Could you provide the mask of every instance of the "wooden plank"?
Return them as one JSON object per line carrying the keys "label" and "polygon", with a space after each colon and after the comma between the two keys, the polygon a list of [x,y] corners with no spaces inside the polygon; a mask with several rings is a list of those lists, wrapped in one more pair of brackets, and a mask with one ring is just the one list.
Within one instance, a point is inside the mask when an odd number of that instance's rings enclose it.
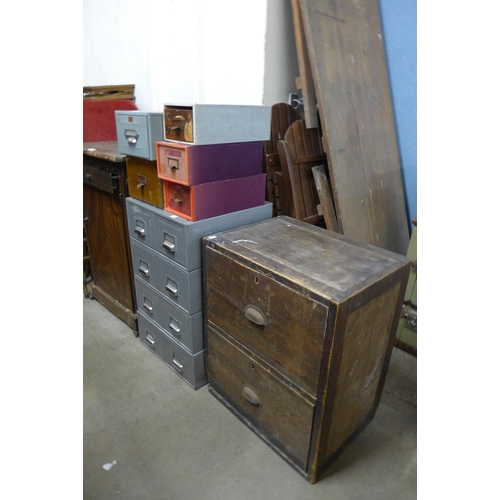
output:
{"label": "wooden plank", "polygon": [[312,171],[316,186],[321,205],[323,216],[325,220],[326,227],[328,230],[338,232],[338,225],[336,217],[328,179],[323,165],[319,165],[312,167]]}
{"label": "wooden plank", "polygon": [[127,85],[118,85],[96,86],[91,86],[83,87],[83,100],[109,100],[124,99],[135,100],[135,94],[134,96],[135,84],[129,84]]}
{"label": "wooden plank", "polygon": [[299,4],[298,0],[291,0],[296,47],[298,60],[299,76],[296,80],[296,85],[297,89],[301,90],[303,100],[304,112],[304,117],[307,128],[319,128],[317,104],[311,72],[309,56],[307,51]]}
{"label": "wooden plank", "polygon": [[378,3],[371,0],[299,0],[300,8],[312,73],[327,157],[337,218],[340,232],[356,240],[378,246],[405,255],[408,247],[409,233],[398,149],[397,145]]}

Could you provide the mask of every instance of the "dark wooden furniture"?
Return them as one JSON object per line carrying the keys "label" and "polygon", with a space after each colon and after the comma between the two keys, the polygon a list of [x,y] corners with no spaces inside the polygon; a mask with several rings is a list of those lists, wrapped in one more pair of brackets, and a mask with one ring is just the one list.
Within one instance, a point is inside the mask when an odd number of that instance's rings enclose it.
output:
{"label": "dark wooden furniture", "polygon": [[349,443],[372,419],[379,403],[391,354],[411,263],[406,257],[372,246],[356,242],[336,233],[287,217],[280,216],[244,227],[216,234],[204,239],[205,330],[209,391],[308,480],[314,483]]}
{"label": "dark wooden furniture", "polygon": [[83,213],[86,236],[92,271],[92,282],[89,286],[90,295],[97,300],[137,332],[137,320],[133,277],[125,203],[125,199],[128,194],[125,156],[118,153],[117,142],[83,143]]}

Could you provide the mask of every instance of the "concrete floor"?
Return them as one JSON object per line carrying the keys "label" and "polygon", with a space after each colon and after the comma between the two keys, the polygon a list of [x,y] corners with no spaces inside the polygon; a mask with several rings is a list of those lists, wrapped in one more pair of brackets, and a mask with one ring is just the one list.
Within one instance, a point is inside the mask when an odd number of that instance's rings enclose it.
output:
{"label": "concrete floor", "polygon": [[[88,500],[106,500],[114,498],[126,500],[274,500],[321,500],[404,500],[417,498],[417,358],[394,347],[382,400],[373,420],[316,484],[311,485],[212,396],[206,386],[195,391],[143,345],[128,326],[95,300],[83,299],[83,499]],[[115,465],[108,472],[103,465],[114,461]]]}

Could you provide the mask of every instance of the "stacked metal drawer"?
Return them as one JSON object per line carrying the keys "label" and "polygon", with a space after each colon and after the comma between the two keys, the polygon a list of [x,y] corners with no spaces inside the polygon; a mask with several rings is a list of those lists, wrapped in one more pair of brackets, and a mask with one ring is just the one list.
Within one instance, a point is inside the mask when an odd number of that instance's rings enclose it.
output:
{"label": "stacked metal drawer", "polygon": [[139,335],[140,341],[152,351],[189,384],[196,390],[207,383],[204,358],[202,272],[202,238],[214,233],[272,218],[272,203],[199,221],[192,222],[134,198],[126,198],[127,212],[136,293]]}

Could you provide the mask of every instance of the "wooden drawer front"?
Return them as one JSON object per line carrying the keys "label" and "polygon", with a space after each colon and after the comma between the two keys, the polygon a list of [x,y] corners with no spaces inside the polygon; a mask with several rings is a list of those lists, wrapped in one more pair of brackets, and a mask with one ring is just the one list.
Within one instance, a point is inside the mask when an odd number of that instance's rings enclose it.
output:
{"label": "wooden drawer front", "polygon": [[193,111],[191,107],[168,107],[166,106],[164,110],[164,134],[165,140],[175,140],[185,142],[193,142]]}
{"label": "wooden drawer front", "polygon": [[161,208],[164,208],[163,191],[162,181],[158,178],[156,161],[152,161],[129,156],[126,161],[129,195],[133,197],[141,200]]}
{"label": "wooden drawer front", "polygon": [[228,179],[251,176],[262,173],[262,164],[263,146],[261,141],[235,143],[200,145],[186,145],[171,143],[157,143],[157,155],[158,177],[187,185],[196,185]]}
{"label": "wooden drawer front", "polygon": [[164,347],[163,358],[167,365],[190,385],[196,390],[207,383],[207,379],[205,369],[205,362],[204,357],[205,351],[201,351],[195,354],[191,354],[182,346],[167,335],[163,337]]}
{"label": "wooden drawer front", "polygon": [[158,292],[139,278],[135,277],[135,284],[137,307],[141,312],[151,320],[161,325],[162,312],[160,304],[160,300]]}
{"label": "wooden drawer front", "polygon": [[256,271],[242,265],[211,248],[207,247],[205,251],[206,316],[208,320],[235,338],[312,395],[316,395],[328,311],[327,307],[295,291]]}
{"label": "wooden drawer front", "polygon": [[142,243],[151,248],[154,248],[155,244],[154,216],[149,210],[134,203],[128,198],[126,201],[128,228],[130,237]]}
{"label": "wooden drawer front", "polygon": [[164,336],[160,328],[149,320],[146,316],[143,315],[140,309],[137,314],[138,318],[138,324],[140,341],[154,353],[162,359],[164,355],[164,345],[163,347]]}
{"label": "wooden drawer front", "polygon": [[91,166],[83,164],[83,183],[100,190],[108,193],[113,194],[118,190],[118,182],[111,172],[100,170]]}
{"label": "wooden drawer front", "polygon": [[203,310],[193,315],[187,314],[184,310],[168,301],[165,297],[159,296],[159,300],[161,312],[161,318],[159,323],[161,327],[192,354],[195,354],[204,349],[203,332]]}
{"label": "wooden drawer front", "polygon": [[195,314],[202,310],[202,273],[201,268],[188,273],[181,267],[175,263],[158,257],[157,265],[158,273],[157,289],[162,293],[170,300],[182,308],[189,314]]}
{"label": "wooden drawer front", "polygon": [[157,258],[155,254],[145,246],[137,243],[132,238],[130,241],[133,270],[134,274],[155,288],[158,288],[158,273]]}
{"label": "wooden drawer front", "polygon": [[290,460],[303,470],[307,470],[308,457],[314,410],[314,404],[302,396],[287,383],[279,379],[270,367],[248,352],[244,352],[239,344],[221,336],[218,332],[209,327],[206,332],[207,340],[207,372],[210,385],[258,434],[287,456]]}
{"label": "wooden drawer front", "polygon": [[187,186],[164,180],[164,189],[165,209],[192,221],[197,221],[262,205],[265,203],[265,174],[256,175],[201,184],[191,186]]}

